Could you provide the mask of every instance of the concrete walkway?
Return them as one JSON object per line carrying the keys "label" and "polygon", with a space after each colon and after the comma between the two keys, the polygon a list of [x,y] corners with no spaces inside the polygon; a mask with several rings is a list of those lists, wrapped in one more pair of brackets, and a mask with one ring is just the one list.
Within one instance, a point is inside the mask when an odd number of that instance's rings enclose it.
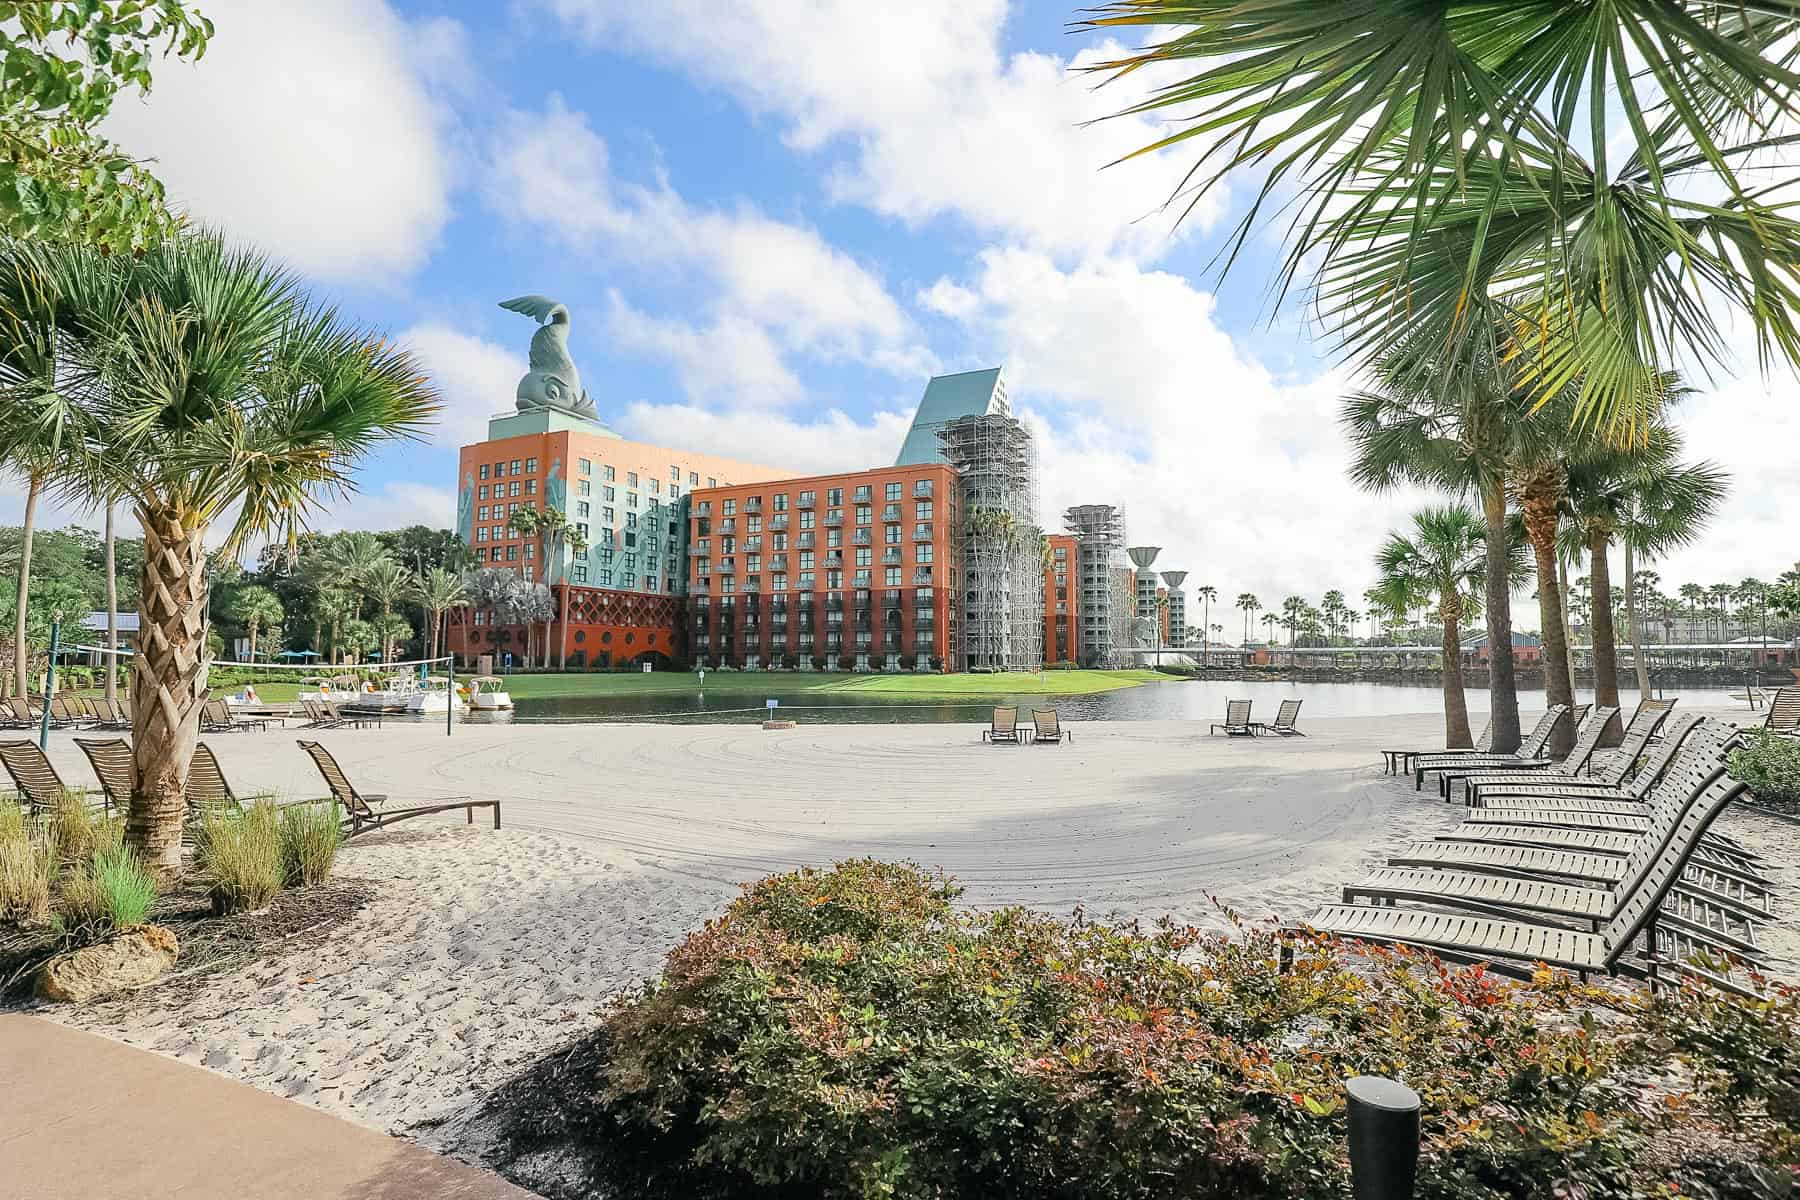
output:
{"label": "concrete walkway", "polygon": [[97,1196],[124,1196],[140,1200],[530,1200],[533,1196],[498,1177],[199,1068],[28,1015],[0,1014],[0,1090],[6,1116],[0,1123],[0,1200],[84,1200]]}

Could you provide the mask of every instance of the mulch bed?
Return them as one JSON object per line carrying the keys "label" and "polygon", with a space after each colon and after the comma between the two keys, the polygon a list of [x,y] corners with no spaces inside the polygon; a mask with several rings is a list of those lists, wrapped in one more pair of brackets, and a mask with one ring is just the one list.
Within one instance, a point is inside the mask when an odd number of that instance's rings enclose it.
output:
{"label": "mulch bed", "polygon": [[[203,886],[186,882],[158,898],[149,921],[170,928],[180,943],[177,968],[152,987],[194,990],[215,972],[267,955],[316,944],[358,913],[375,896],[375,887],[367,881],[337,877],[315,887],[284,890],[265,909],[215,916]],[[45,926],[20,927],[0,925],[0,1006],[15,1006],[29,1000],[34,969],[49,957],[71,947]]]}

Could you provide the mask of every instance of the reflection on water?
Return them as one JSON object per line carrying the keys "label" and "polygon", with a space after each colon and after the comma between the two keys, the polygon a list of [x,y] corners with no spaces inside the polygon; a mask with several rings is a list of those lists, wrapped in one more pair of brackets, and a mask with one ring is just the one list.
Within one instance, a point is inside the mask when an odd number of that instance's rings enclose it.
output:
{"label": "reflection on water", "polygon": [[[895,696],[890,703],[866,695],[785,691],[780,680],[772,677],[766,697],[780,700],[780,715],[809,723],[965,723],[984,720],[995,704],[1017,704],[1023,710],[1054,705],[1065,720],[1213,720],[1222,716],[1227,699],[1252,699],[1256,718],[1272,721],[1281,699],[1304,699],[1301,720],[1441,712],[1441,691],[1434,687],[1381,683],[1311,683],[1172,680],[1086,696],[1026,696],[972,700],[919,700]],[[756,696],[737,691],[708,695],[698,685],[691,694],[515,699],[517,720],[595,721],[647,719],[718,723],[759,721],[765,712]],[[1668,689],[1663,694],[1682,697],[1688,704],[1730,705],[1727,692]],[[1469,712],[1478,718],[1488,711],[1487,692],[1470,690],[1467,694]],[[1521,691],[1522,704],[1527,710],[1543,707],[1543,691]],[[1621,703],[1628,709],[1637,702],[1636,690],[1621,690]]]}

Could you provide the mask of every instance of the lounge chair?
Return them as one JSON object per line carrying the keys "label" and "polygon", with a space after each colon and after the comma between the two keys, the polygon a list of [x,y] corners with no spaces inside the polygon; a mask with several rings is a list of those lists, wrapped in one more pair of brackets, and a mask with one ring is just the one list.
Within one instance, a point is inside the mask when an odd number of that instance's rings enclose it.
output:
{"label": "lounge chair", "polygon": [[381,724],[381,716],[379,712],[366,713],[360,712],[352,713],[347,711],[336,701],[322,694],[318,702],[329,715],[337,727],[365,728],[371,725],[379,728]]}
{"label": "lounge chair", "polygon": [[1540,758],[1523,759],[1518,767],[1500,769],[1478,767],[1465,770],[1445,770],[1439,772],[1439,793],[1447,799],[1453,795],[1456,782],[1479,778],[1486,778],[1498,774],[1522,774],[1539,773],[1564,777],[1576,777],[1585,770],[1603,738],[1617,717],[1619,709],[1611,707],[1593,708],[1581,724],[1569,753],[1560,763]]}
{"label": "lounge chair", "polygon": [[34,707],[25,696],[12,696],[5,702],[13,721],[18,727],[35,729],[40,726],[42,718],[42,707]]}
{"label": "lounge chair", "polygon": [[[1534,917],[1497,917],[1479,913],[1351,904],[1325,905],[1306,919],[1306,928],[1347,938],[1413,946],[1453,959],[1488,962],[1495,971],[1528,977],[1539,963],[1575,972],[1584,980],[1594,973],[1646,976],[1655,987],[1664,955],[1680,960],[1721,953],[1723,939],[1708,927],[1664,906],[1701,838],[1718,814],[1743,791],[1743,785],[1721,775],[1703,788],[1653,855],[1642,850],[1634,856],[1633,881],[1619,892],[1562,888],[1560,896],[1540,896],[1531,911],[1560,914],[1572,905],[1592,911],[1593,931],[1578,930]],[[1640,935],[1646,935],[1648,950],[1642,967],[1625,958]],[[1519,879],[1519,893],[1561,887]]]}
{"label": "lounge chair", "polygon": [[0,701],[0,728],[11,729],[24,729],[32,726],[28,713],[28,709],[19,697],[9,697]]}
{"label": "lounge chair", "polygon": [[34,741],[15,739],[0,741],[0,764],[12,780],[17,791],[32,811],[52,811],[57,807],[61,794],[71,791],[61,779],[50,762]]}
{"label": "lounge chair", "polygon": [[1778,689],[1770,704],[1763,728],[1774,732],[1792,735],[1800,735],[1800,686],[1785,686]]}
{"label": "lounge chair", "polygon": [[1072,741],[1072,735],[1060,727],[1058,712],[1054,709],[1034,709],[1032,713],[1033,727],[1033,744],[1060,744],[1066,739]]}
{"label": "lounge chair", "polygon": [[95,715],[97,728],[112,730],[130,730],[133,724],[131,714],[116,700],[109,700],[103,696],[90,700],[90,707]]}
{"label": "lounge chair", "polygon": [[[1593,751],[1590,747],[1585,757],[1581,755],[1581,738],[1563,763],[1546,769],[1514,773],[1500,772],[1484,772],[1465,777],[1467,803],[1474,807],[1483,791],[1500,793],[1515,785],[1553,787],[1568,784],[1615,788],[1621,785],[1669,714],[1669,707],[1645,709],[1641,705],[1605,768],[1596,773],[1592,768]],[[1586,775],[1578,775],[1573,767],[1587,769]]]}
{"label": "lounge chair", "polygon": [[499,800],[476,800],[465,797],[445,802],[387,810],[388,796],[361,793],[354,787],[328,750],[319,743],[300,739],[297,743],[312,759],[324,778],[332,795],[345,810],[344,829],[347,839],[413,817],[436,813],[465,810],[468,824],[473,824],[474,809],[492,808],[494,828],[500,829],[501,809]]}
{"label": "lounge chair", "polygon": [[135,782],[135,764],[131,746],[124,738],[94,739],[77,737],[72,739],[88,759],[101,785],[105,806],[109,812],[115,806],[122,812],[128,811]]}
{"label": "lounge chair", "polygon": [[185,793],[185,798],[190,814],[196,816],[222,808],[241,808],[240,801],[223,772],[215,754],[205,742],[198,742],[191,760]]}
{"label": "lounge chair", "polygon": [[91,720],[78,704],[67,696],[57,695],[49,701],[52,728],[78,728],[86,726]]}
{"label": "lounge chair", "polygon": [[1280,703],[1275,721],[1271,723],[1256,722],[1255,727],[1259,734],[1273,733],[1282,736],[1307,736],[1295,727],[1295,722],[1303,701],[1299,699],[1284,699]]}
{"label": "lounge chair", "polygon": [[201,732],[216,733],[237,731],[253,728],[266,730],[269,724],[266,719],[242,716],[233,713],[228,703],[222,698],[208,699],[203,706],[201,720]]}
{"label": "lounge chair", "polygon": [[1552,705],[1542,716],[1530,732],[1522,739],[1516,752],[1473,755],[1450,754],[1421,756],[1414,761],[1412,768],[1415,778],[1415,790],[1421,790],[1424,776],[1430,772],[1471,768],[1486,768],[1494,770],[1517,770],[1522,762],[1548,762],[1542,756],[1557,723],[1568,714],[1568,706]]}
{"label": "lounge chair", "polygon": [[1228,700],[1227,713],[1223,723],[1211,724],[1210,733],[1215,734],[1222,730],[1229,736],[1256,736],[1256,725],[1251,721],[1252,700]]}
{"label": "lounge chair", "polygon": [[1017,723],[1018,709],[1012,706],[1002,707],[997,706],[993,710],[989,730],[982,732],[982,740],[994,744],[1007,744],[1020,745],[1022,741]]}
{"label": "lounge chair", "polygon": [[1389,775],[1410,772],[1413,760],[1425,756],[1435,756],[1481,754],[1491,754],[1492,724],[1491,718],[1483,727],[1472,748],[1416,749],[1383,749],[1384,769]]}

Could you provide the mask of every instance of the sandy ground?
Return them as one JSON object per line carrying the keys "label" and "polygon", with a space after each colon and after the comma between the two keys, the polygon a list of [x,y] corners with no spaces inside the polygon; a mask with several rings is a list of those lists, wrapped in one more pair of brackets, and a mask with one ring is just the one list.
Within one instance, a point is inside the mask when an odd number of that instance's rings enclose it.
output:
{"label": "sandy ground", "polygon": [[[419,726],[322,734],[354,780],[400,799],[472,795],[502,799],[505,829],[429,818],[354,842],[341,856],[339,874],[376,881],[378,897],[326,945],[221,974],[181,1003],[144,998],[46,1014],[205,1066],[381,1129],[409,1133],[434,1146],[437,1127],[539,1054],[589,1025],[600,1002],[657,970],[662,954],[731,898],[738,884],[777,870],[864,854],[946,867],[966,884],[970,903],[1160,916],[1221,927],[1214,897],[1252,919],[1301,916],[1402,843],[1448,830],[1462,812],[1381,773],[1379,747],[1440,741],[1440,720],[1427,716],[1307,721],[1310,738],[1225,740],[1187,722],[1084,724],[1064,747],[987,747],[968,726],[819,726],[775,733],[742,726],[488,726],[459,728],[453,737]],[[1723,828],[1769,858],[1781,892],[1765,943],[1785,976],[1800,976],[1800,825],[1741,810],[1725,815]],[[240,793],[266,788],[294,798],[323,790],[290,731],[209,737]],[[80,753],[60,735],[51,755],[71,783],[89,777]]]}

